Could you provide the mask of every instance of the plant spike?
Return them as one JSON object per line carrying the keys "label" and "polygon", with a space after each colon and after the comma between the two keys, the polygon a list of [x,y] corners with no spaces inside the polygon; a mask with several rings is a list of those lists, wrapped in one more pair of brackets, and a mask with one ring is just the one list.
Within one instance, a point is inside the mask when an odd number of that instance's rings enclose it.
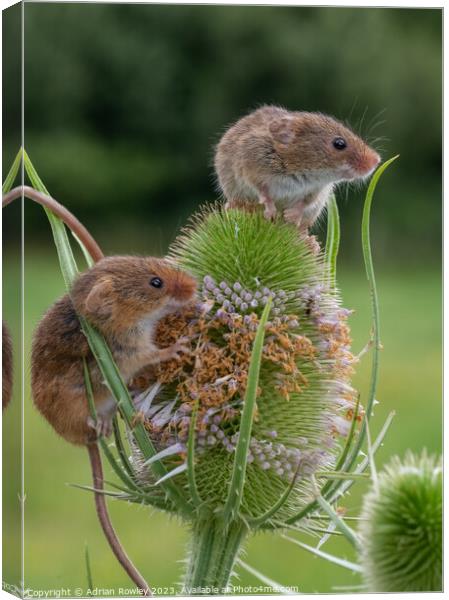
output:
{"label": "plant spike", "polygon": [[120,458],[122,463],[125,470],[133,481],[135,481],[136,475],[127,455],[125,447],[122,438],[118,421],[117,416],[118,415],[114,415],[113,420],[113,428],[115,444]]}
{"label": "plant spike", "polygon": [[252,519],[248,519],[249,524],[254,527],[259,527],[266,523],[273,516],[281,509],[288,499],[296,483],[299,472],[300,466],[299,464],[291,482],[284,492],[281,496],[278,502],[274,504],[274,506],[264,514],[258,517]]}
{"label": "plant spike", "polygon": [[331,562],[349,570],[353,572],[362,572],[362,568],[357,564],[341,558],[335,556],[313,547],[306,544],[284,534],[281,537],[292,543],[297,545],[315,555],[321,558],[323,558]]}
{"label": "plant spike", "polygon": [[[135,484],[119,466],[108,446],[105,440],[101,436],[99,442],[105,455],[114,471],[127,487],[127,491],[133,490],[134,491],[139,489]],[[97,420],[97,414],[94,400],[92,387],[89,370],[85,359],[83,357],[83,372],[87,398],[90,412],[95,423]]]}
{"label": "plant spike", "polygon": [[242,414],[240,424],[239,436],[235,452],[235,456],[233,468],[227,500],[224,509],[224,517],[225,521],[233,520],[237,515],[241,503],[245,478],[249,446],[254,415],[262,354],[263,345],[265,334],[265,326],[271,309],[272,299],[269,298],[260,319],[252,351],[250,363],[248,371],[248,377]]}
{"label": "plant spike", "polygon": [[354,438],[357,419],[359,415],[360,403],[360,394],[358,394],[357,401],[354,411],[350,429],[345,444],[334,471],[340,471],[344,464]]}
{"label": "plant spike", "polygon": [[[375,441],[372,446],[372,451],[374,455],[380,447],[387,432],[395,415],[395,411],[389,412],[389,414],[384,424]],[[341,496],[353,485],[354,481],[347,481],[343,482],[342,486],[332,491],[327,498],[330,502],[334,502],[337,498]],[[369,464],[369,458],[367,455],[353,472],[360,473],[364,471]]]}
{"label": "plant spike", "polygon": [[265,584],[271,587],[275,591],[279,590],[282,594],[289,595],[296,595],[297,591],[294,592],[289,590],[289,589],[275,581],[269,578],[264,575],[259,571],[249,565],[241,559],[237,559],[237,564],[239,564],[242,568]]}
{"label": "plant spike", "polygon": [[197,509],[203,502],[198,491],[195,474],[195,460],[194,456],[195,448],[195,431],[197,419],[198,407],[198,403],[196,403],[193,410],[189,428],[188,444],[187,451],[187,461],[188,471],[187,471],[190,494],[194,505]]}
{"label": "plant spike", "polygon": [[90,555],[88,545],[86,542],[85,547],[85,559],[86,571],[87,587],[88,591],[92,593],[92,591],[94,588],[92,574],[90,559]]}
{"label": "plant spike", "polygon": [[340,517],[334,510],[330,504],[322,497],[317,488],[316,489],[316,499],[319,505],[329,517],[335,526],[346,538],[356,549],[360,550],[360,541],[355,533]]}

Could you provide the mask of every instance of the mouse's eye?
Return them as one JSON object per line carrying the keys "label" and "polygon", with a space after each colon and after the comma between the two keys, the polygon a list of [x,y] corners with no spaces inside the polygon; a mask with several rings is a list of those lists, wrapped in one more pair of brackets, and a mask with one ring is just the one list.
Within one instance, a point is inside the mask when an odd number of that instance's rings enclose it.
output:
{"label": "mouse's eye", "polygon": [[161,278],[157,277],[153,277],[150,281],[150,285],[153,287],[158,288],[158,289],[163,287],[163,281]]}
{"label": "mouse's eye", "polygon": [[345,140],[341,137],[336,137],[332,142],[335,149],[340,150],[342,150],[346,148],[347,146],[347,144]]}

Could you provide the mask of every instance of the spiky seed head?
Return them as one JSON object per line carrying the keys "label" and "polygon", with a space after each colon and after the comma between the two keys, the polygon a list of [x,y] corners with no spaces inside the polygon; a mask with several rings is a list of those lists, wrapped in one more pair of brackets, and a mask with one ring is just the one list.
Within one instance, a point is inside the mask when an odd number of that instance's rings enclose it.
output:
{"label": "spiky seed head", "polygon": [[[315,253],[308,239],[299,235],[295,227],[282,221],[269,222],[261,214],[215,208],[199,215],[173,244],[170,254],[180,267],[195,275],[199,284],[200,305],[183,314],[167,318],[158,329],[158,341],[163,347],[182,337],[190,340],[190,353],[153,369],[143,387],[156,379],[164,386],[145,425],[158,451],[177,443],[187,444],[193,404],[198,404],[195,438],[195,471],[199,495],[212,511],[218,510],[226,500],[239,436],[239,427],[252,347],[264,307],[271,297],[272,307],[265,333],[256,410],[254,416],[241,510],[244,517],[257,517],[271,509],[296,475],[295,486],[288,500],[275,518],[281,520],[293,515],[311,500],[310,477],[315,471],[333,467],[344,424],[351,421],[356,395],[349,382],[354,359],[351,353],[346,311],[341,308],[338,292],[330,286],[322,254]],[[184,452],[171,461],[166,459],[167,468],[172,469],[187,458]],[[175,478],[189,496],[189,488],[186,473]],[[149,469],[141,475],[151,481]]]}
{"label": "spiky seed head", "polygon": [[441,459],[428,455],[424,451],[419,457],[408,451],[403,461],[395,456],[379,475],[378,488],[373,487],[364,498],[360,531],[362,543],[361,561],[366,582],[371,592],[426,592],[442,590],[442,476]]}

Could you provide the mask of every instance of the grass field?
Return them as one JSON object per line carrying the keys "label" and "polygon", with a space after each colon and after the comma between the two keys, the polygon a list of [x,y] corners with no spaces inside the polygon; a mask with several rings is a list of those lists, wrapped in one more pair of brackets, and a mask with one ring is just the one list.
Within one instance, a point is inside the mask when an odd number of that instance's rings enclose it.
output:
{"label": "grass field", "polygon": [[[86,571],[84,563],[84,547],[89,544],[94,584],[100,588],[129,588],[130,583],[115,561],[100,531],[91,494],[65,485],[69,483],[90,484],[90,476],[86,452],[59,439],[33,408],[29,388],[29,377],[25,376],[25,586],[35,589],[86,588]],[[395,453],[401,454],[407,449],[441,451],[441,277],[438,267],[413,271],[392,263],[378,273],[382,330],[381,376],[373,424],[374,433],[380,429],[389,411],[396,410],[396,416],[383,448],[378,453],[379,466]],[[110,501],[112,516],[125,548],[152,585],[161,587],[174,585],[181,580],[188,533],[183,525],[145,507]],[[246,561],[269,577],[285,585],[297,586],[301,592],[331,592],[335,586],[358,585],[361,579],[341,568],[315,558],[276,535],[263,534],[252,538],[247,547]],[[4,522],[4,580],[18,584],[20,574],[18,536],[18,462],[13,459],[19,448],[18,433],[20,410],[17,385],[16,396],[4,419]],[[64,291],[55,256],[30,249],[26,256],[25,369],[28,374],[31,332],[45,309]],[[364,273],[361,268],[341,271],[338,276],[345,306],[356,310],[351,319],[355,353],[369,340],[370,324],[369,294]],[[4,266],[4,292],[5,312],[13,330],[18,331],[17,295],[18,273],[11,261]],[[359,366],[355,381],[364,401],[368,385],[370,354]],[[324,550],[354,559],[351,549],[344,540],[336,539],[325,544]],[[356,485],[344,504],[354,516],[359,510],[363,485]],[[240,571],[240,586],[259,584],[254,577]],[[315,545],[317,540],[304,537],[304,541]]]}

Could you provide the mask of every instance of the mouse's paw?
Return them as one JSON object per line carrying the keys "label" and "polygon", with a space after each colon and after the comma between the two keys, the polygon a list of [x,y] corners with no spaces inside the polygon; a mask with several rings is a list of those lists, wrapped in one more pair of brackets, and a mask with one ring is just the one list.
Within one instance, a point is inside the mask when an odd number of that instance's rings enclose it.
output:
{"label": "mouse's paw", "polygon": [[111,435],[113,428],[113,419],[111,415],[104,415],[98,414],[96,421],[90,416],[87,419],[87,423],[88,427],[94,430],[98,438],[103,437],[108,437]]}
{"label": "mouse's paw", "polygon": [[177,360],[181,360],[181,354],[190,354],[192,350],[188,347],[189,339],[186,337],[180,337],[177,342],[170,347],[171,357]]}
{"label": "mouse's paw", "polygon": [[136,427],[136,425],[140,424],[144,424],[146,420],[146,416],[144,412],[143,411],[139,411],[134,414],[131,420],[131,426],[132,428]]}
{"label": "mouse's paw", "polygon": [[320,252],[321,251],[321,247],[318,241],[316,236],[308,234],[304,238],[306,243],[310,249],[313,255],[317,256]]}
{"label": "mouse's paw", "polygon": [[263,213],[265,218],[270,221],[274,220],[277,214],[277,210],[276,207],[273,202],[271,202],[267,204],[266,203],[264,204],[265,208],[264,209],[264,213]]}
{"label": "mouse's paw", "polygon": [[295,225],[300,228],[302,220],[304,209],[303,205],[302,204],[297,204],[290,208],[284,210],[283,215],[284,219],[287,223],[291,223]]}

